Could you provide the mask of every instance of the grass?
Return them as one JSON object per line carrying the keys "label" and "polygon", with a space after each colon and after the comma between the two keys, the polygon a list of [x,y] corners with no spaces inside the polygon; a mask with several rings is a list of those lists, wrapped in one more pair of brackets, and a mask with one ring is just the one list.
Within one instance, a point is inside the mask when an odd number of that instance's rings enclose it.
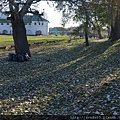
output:
{"label": "grass", "polygon": [[0,35],[0,46],[4,46],[13,44],[13,40],[12,36],[4,35]]}
{"label": "grass", "polygon": [[[40,42],[41,41],[45,42],[49,40],[67,40],[70,38],[66,36],[27,36],[28,41],[30,44],[36,42]],[[12,36],[4,35],[0,35],[0,46],[6,46],[14,44],[13,39],[13,37]]]}
{"label": "grass", "polygon": [[[54,43],[50,44],[45,44],[35,47],[31,48],[32,57],[31,57],[30,61],[20,63],[14,62],[8,62],[6,59],[8,53],[13,51],[0,51],[0,68],[3,68],[0,72],[0,91],[3,91],[0,94],[0,114],[7,115],[20,115],[33,113],[41,115],[72,115],[76,114],[83,115],[119,115],[120,113],[120,104],[119,106],[120,94],[119,88],[120,82],[120,46],[120,40],[113,43],[109,41],[105,40],[92,40],[89,47],[85,47],[83,39],[77,41],[73,41],[70,43],[64,41],[58,44]],[[29,37],[33,40],[32,36]]]}

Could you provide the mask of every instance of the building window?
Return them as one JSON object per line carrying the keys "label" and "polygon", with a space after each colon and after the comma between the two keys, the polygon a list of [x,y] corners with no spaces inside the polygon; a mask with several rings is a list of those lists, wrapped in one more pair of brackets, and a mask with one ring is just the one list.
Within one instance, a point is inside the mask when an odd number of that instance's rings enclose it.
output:
{"label": "building window", "polygon": [[31,25],[31,23],[28,24]]}
{"label": "building window", "polygon": [[36,25],[36,22],[33,24]]}
{"label": "building window", "polygon": [[43,26],[43,23],[42,24]]}
{"label": "building window", "polygon": [[0,24],[3,25],[3,23]]}
{"label": "building window", "polygon": [[39,24],[40,26],[40,21]]}
{"label": "building window", "polygon": [[9,25],[9,23],[6,24]]}

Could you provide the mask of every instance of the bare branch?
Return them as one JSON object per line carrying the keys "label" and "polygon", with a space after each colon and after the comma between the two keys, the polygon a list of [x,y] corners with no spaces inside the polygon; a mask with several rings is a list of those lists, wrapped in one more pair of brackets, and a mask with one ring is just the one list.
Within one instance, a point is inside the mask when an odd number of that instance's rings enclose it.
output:
{"label": "bare branch", "polygon": [[15,0],[8,0],[9,2],[9,6],[12,11],[13,11],[13,9],[12,4],[15,8],[15,12],[16,10],[18,13],[19,9],[19,5],[18,5],[13,1]]}
{"label": "bare branch", "polygon": [[10,2],[9,4],[9,8],[11,12],[12,11],[14,10],[13,7],[13,6]]}
{"label": "bare branch", "polygon": [[28,11],[28,10],[33,2],[35,0],[27,0],[27,1],[23,7],[20,12],[20,16],[23,17]]}

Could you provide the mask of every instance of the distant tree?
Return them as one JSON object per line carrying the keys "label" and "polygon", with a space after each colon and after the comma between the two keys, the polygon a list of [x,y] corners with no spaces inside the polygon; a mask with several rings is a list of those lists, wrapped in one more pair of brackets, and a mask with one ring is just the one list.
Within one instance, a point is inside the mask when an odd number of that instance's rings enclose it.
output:
{"label": "distant tree", "polygon": [[66,17],[62,17],[61,22],[61,26],[63,27],[62,34],[63,36],[65,33],[65,27],[68,20],[67,21]]}
{"label": "distant tree", "polygon": [[56,6],[57,10],[62,11],[63,11],[64,15],[63,17],[66,17],[68,19],[72,18],[74,21],[80,21],[84,24],[85,40],[86,46],[89,46],[88,35],[88,31],[89,23],[90,13],[89,15],[90,11],[90,4],[88,3],[91,3],[85,0],[81,0],[73,1],[75,0],[67,1],[62,1],[64,0],[55,2],[56,4]]}
{"label": "distant tree", "polygon": [[74,19],[72,20],[79,21],[84,25],[85,37],[86,44],[87,46],[89,45],[88,41],[88,37],[87,32],[88,34],[88,28],[92,27],[95,30],[97,30],[99,38],[102,38],[101,31],[103,27],[109,28],[108,29],[109,37],[112,41],[116,40],[120,38],[120,34],[119,29],[120,29],[119,25],[120,17],[120,0],[75,0],[77,1],[73,0],[67,1],[61,0],[56,2],[56,8],[62,11],[68,11],[66,12],[68,16],[66,17],[70,17]]}
{"label": "distant tree", "polygon": [[[23,18],[27,13],[31,13],[36,14],[40,16],[43,15],[38,13],[40,12],[34,9],[34,10],[30,7],[34,4],[36,4],[40,2],[42,0],[1,0],[2,5],[2,9],[6,10],[6,13],[8,13],[10,15],[7,19],[11,20],[13,32],[13,36],[15,47],[15,52],[21,54],[29,53],[28,54],[30,57],[31,55],[27,39],[25,25],[23,19]],[[5,7],[9,7],[6,9],[5,8]]]}

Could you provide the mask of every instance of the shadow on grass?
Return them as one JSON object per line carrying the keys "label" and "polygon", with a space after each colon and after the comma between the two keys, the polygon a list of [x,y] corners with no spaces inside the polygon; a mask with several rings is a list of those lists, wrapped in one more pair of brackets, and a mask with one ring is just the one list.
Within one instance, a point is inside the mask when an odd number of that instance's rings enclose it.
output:
{"label": "shadow on grass", "polygon": [[[0,61],[0,65],[2,69],[0,72],[0,91],[3,91],[0,95],[0,100],[5,104],[2,104],[2,108],[8,110],[8,113],[12,108],[16,108],[17,104],[23,103],[22,108],[25,112],[26,106],[26,102],[30,101],[31,100],[32,101],[32,105],[27,105],[29,106],[27,107],[32,109],[37,103],[39,108],[39,109],[44,110],[52,102],[58,98],[60,98],[61,103],[59,104],[63,105],[63,104],[68,102],[73,103],[77,96],[81,96],[81,100],[89,89],[86,89],[86,84],[92,85],[89,87],[93,87],[92,84],[97,86],[100,82],[105,76],[113,73],[118,68],[116,59],[117,59],[119,63],[119,56],[115,56],[117,55],[119,51],[114,51],[110,56],[108,53],[108,56],[104,57],[104,54],[106,51],[112,44],[107,41],[105,42],[101,42],[99,43],[95,42],[91,43],[91,46],[87,47],[86,47],[82,44],[75,45],[75,46],[71,44],[68,44],[68,46],[63,48],[59,47],[53,47],[52,51],[48,51],[52,49],[52,48],[46,48],[38,50],[31,59],[30,61],[22,63],[10,62],[6,61],[1,58]],[[8,109],[3,105],[6,104],[11,107]],[[71,95],[70,97],[68,93],[71,91],[72,97]],[[66,99],[71,99],[71,101],[70,101]],[[109,66],[110,64],[110,68],[109,70]],[[12,104],[11,106],[11,102],[12,100]],[[58,107],[57,105],[54,106]],[[116,64],[113,63],[116,62]]]}

